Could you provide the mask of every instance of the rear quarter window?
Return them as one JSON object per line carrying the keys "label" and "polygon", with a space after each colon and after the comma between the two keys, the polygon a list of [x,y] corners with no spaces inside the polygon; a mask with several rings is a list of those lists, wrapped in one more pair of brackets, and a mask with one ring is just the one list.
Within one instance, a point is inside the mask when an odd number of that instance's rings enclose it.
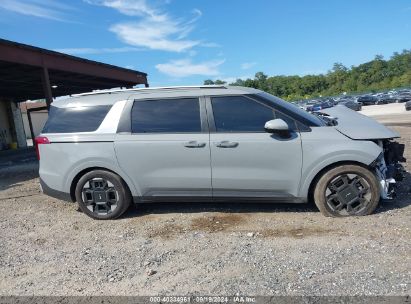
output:
{"label": "rear quarter window", "polygon": [[51,106],[49,112],[49,117],[43,129],[42,133],[66,133],[89,132],[96,131],[111,108],[111,105],[105,105],[103,106],[82,107],[60,108]]}

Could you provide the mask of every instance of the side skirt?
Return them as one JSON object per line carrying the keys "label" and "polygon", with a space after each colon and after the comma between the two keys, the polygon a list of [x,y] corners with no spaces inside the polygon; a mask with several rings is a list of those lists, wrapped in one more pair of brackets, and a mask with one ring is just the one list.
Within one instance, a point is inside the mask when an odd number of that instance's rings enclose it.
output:
{"label": "side skirt", "polygon": [[216,197],[194,196],[163,196],[159,197],[153,196],[146,196],[140,197],[134,196],[133,199],[134,203],[166,203],[186,203],[191,202],[196,203],[203,202],[208,203],[212,202],[219,203],[233,202],[240,203],[300,203],[307,203],[303,198],[293,197],[253,197],[231,196],[233,197],[225,196]]}

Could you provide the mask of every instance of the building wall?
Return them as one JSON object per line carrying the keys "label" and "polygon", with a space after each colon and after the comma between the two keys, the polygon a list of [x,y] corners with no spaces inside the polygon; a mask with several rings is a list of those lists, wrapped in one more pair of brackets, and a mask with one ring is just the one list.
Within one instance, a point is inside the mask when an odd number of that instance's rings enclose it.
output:
{"label": "building wall", "polygon": [[12,117],[11,118],[13,121],[14,130],[13,131],[15,139],[18,148],[22,148],[27,147],[27,143],[21,111],[17,104],[12,102],[10,105],[11,113]]}
{"label": "building wall", "polygon": [[23,122],[20,109],[15,103],[8,101],[0,100],[0,150],[4,150],[10,148],[10,145],[14,143],[14,147],[22,148],[27,146],[27,142],[25,136]]}
{"label": "building wall", "polygon": [[[48,113],[43,111],[38,111],[40,112],[31,112],[31,116],[34,134],[36,136],[38,136],[41,132],[48,118]],[[31,136],[27,113],[23,112],[22,114],[24,126],[26,137],[27,139],[31,139]]]}
{"label": "building wall", "polygon": [[5,145],[9,145],[12,141],[11,131],[11,127],[9,119],[9,102],[7,101],[0,101],[0,150],[5,149]]}

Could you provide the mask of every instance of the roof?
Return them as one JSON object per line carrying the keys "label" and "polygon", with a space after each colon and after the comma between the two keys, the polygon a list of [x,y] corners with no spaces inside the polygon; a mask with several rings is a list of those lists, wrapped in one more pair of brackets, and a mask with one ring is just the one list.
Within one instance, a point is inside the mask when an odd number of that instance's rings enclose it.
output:
{"label": "roof", "polygon": [[147,84],[147,74],[139,71],[124,68],[69,55],[46,49],[36,47],[11,41],[0,39],[0,87],[2,88],[0,92],[0,99],[11,99],[17,101],[21,101],[29,99],[39,99],[44,98],[44,90],[42,82],[42,77],[45,68],[48,71],[53,97],[73,94],[91,91],[95,89],[107,89],[117,87],[131,87],[140,84]]}
{"label": "roof", "polygon": [[109,94],[114,93],[131,92],[153,91],[168,90],[166,91],[179,90],[179,91],[184,90],[207,89],[213,88],[216,89],[216,88],[227,89],[227,86],[221,85],[203,85],[201,86],[174,86],[158,87],[142,88],[120,89],[98,90],[90,92],[89,92],[77,94],[72,95],[76,97],[81,96],[93,95],[102,94]]}
{"label": "roof", "polygon": [[100,91],[77,95],[64,99],[56,100],[53,104],[54,106],[63,107],[87,106],[96,105],[111,105],[120,100],[133,99],[148,99],[161,98],[184,97],[213,96],[211,95],[235,95],[244,94],[261,93],[261,91],[249,87],[231,86],[190,86],[168,87],[162,87],[142,88],[118,90]]}

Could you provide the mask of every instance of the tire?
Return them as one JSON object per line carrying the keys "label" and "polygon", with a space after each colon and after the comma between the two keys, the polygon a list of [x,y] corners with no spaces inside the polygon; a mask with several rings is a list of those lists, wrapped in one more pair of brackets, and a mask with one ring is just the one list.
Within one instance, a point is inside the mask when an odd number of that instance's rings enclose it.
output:
{"label": "tire", "polygon": [[323,215],[330,217],[336,217],[359,216],[368,215],[374,212],[379,203],[380,197],[380,186],[374,174],[368,169],[358,165],[342,165],[337,167],[332,168],[324,173],[319,179],[314,190],[314,200],[316,205]]}
{"label": "tire", "polygon": [[93,170],[83,175],[78,182],[75,189],[75,196],[80,208],[85,214],[94,219],[101,220],[106,220],[118,218],[127,210],[131,202],[131,194],[125,182],[117,175],[111,172],[102,170]]}

